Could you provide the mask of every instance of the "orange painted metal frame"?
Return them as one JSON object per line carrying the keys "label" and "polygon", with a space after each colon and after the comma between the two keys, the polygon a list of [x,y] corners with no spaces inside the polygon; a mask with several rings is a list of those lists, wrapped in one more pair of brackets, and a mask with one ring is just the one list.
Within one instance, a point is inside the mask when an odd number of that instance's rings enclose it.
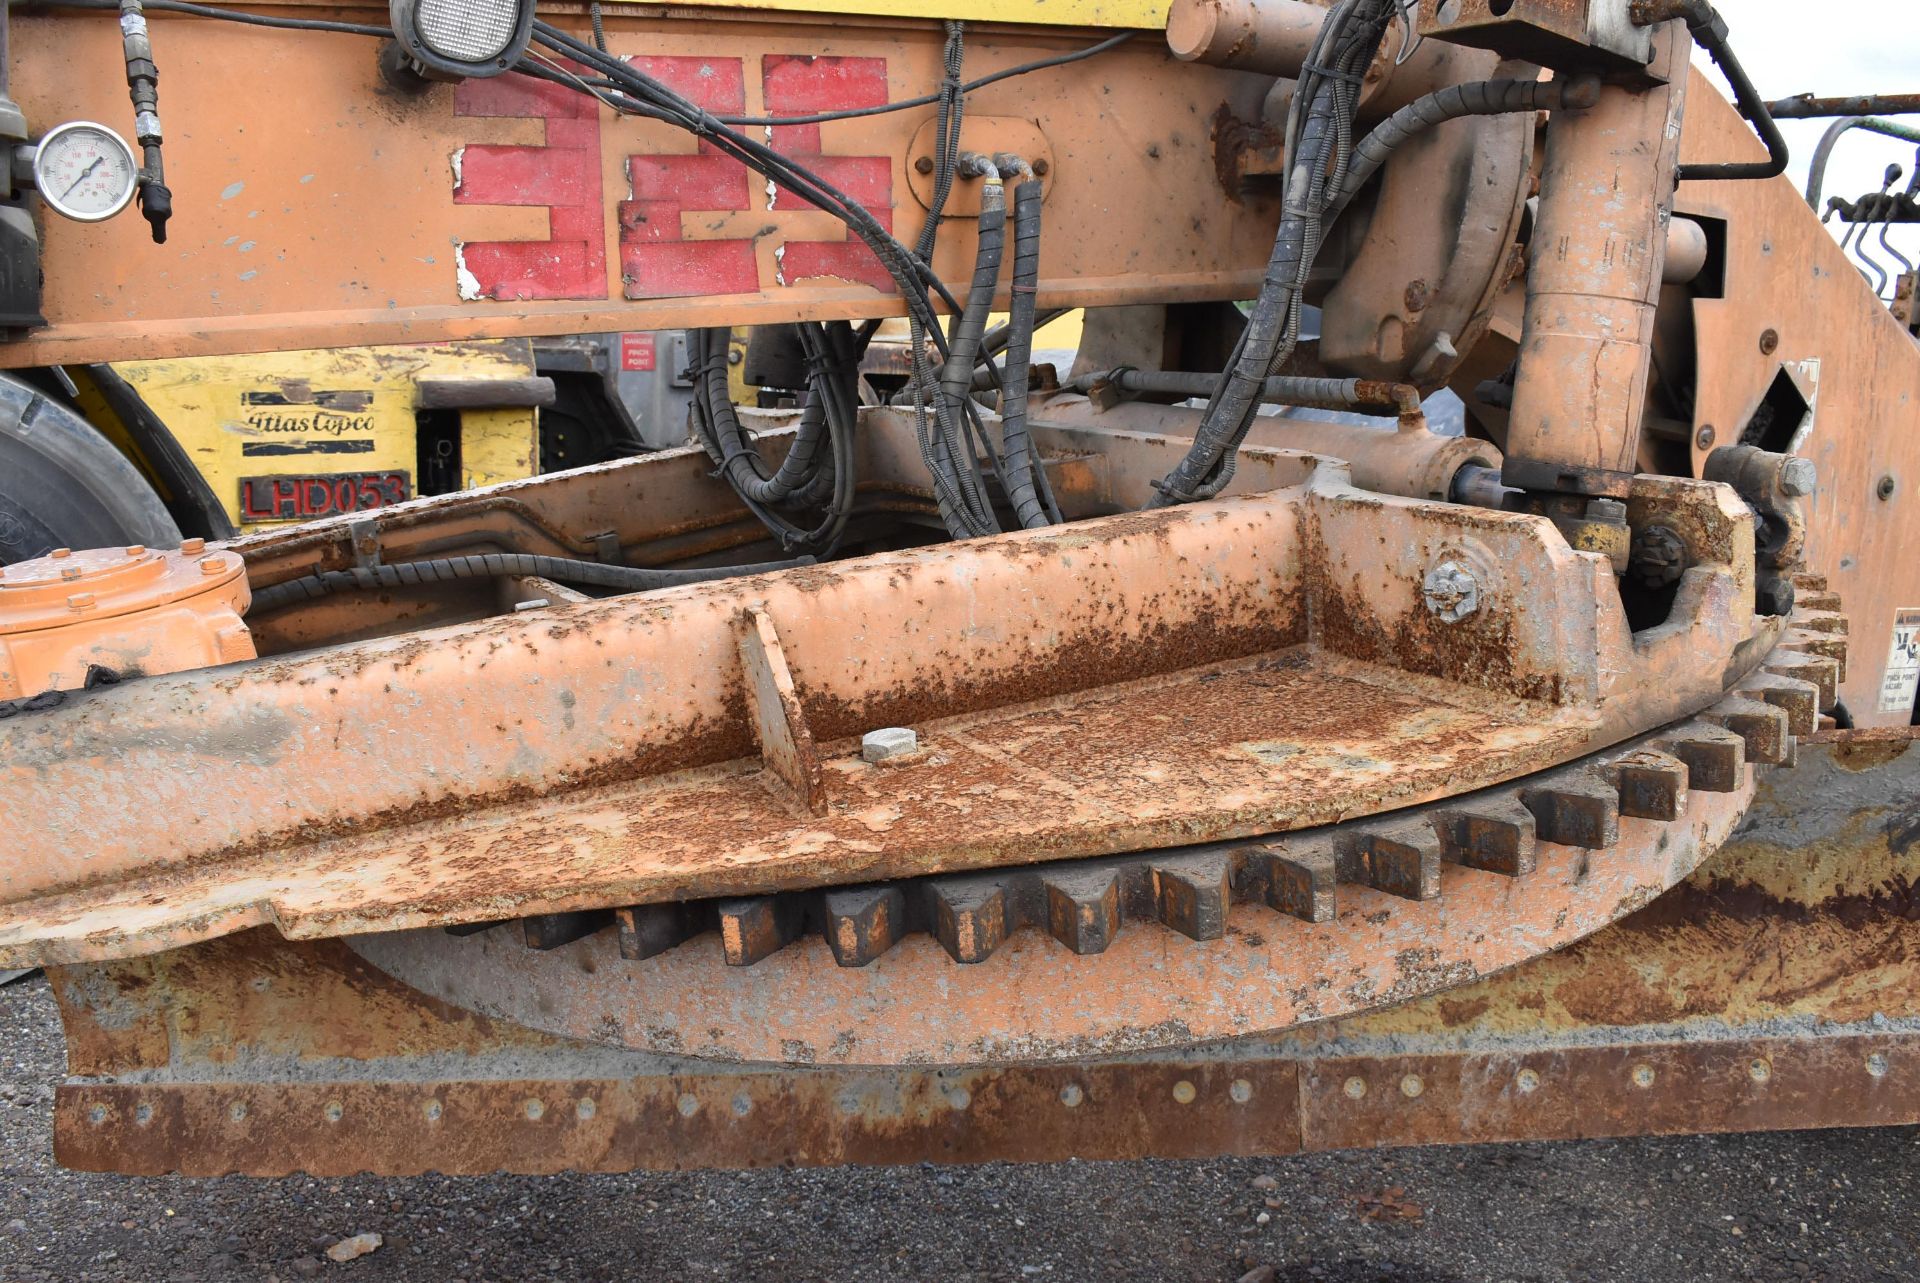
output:
{"label": "orange painted metal frame", "polygon": [[[902,314],[897,294],[851,278],[879,278],[878,263],[837,222],[661,122],[621,119],[584,97],[517,78],[436,86],[410,96],[380,79],[374,39],[343,34],[275,32],[156,12],[152,40],[167,77],[167,171],[178,215],[163,248],[133,216],[89,226],[49,218],[43,226],[48,327],[0,349],[7,365],[484,337]],[[1156,34],[1087,61],[1003,82],[971,94],[967,113],[983,131],[965,146],[1007,145],[991,123],[1000,118],[1043,140],[1049,164],[1040,306],[1248,297],[1256,290],[1278,209],[1271,198],[1224,191],[1215,157],[1214,116],[1256,118],[1267,81],[1256,75],[1171,62]],[[718,110],[785,110],[916,97],[939,83],[942,30],[932,20],[610,7],[609,46]],[[75,76],[73,67],[117,67],[120,35],[109,14],[16,15],[12,25],[13,95],[36,126],[76,117],[118,121],[127,107],[118,76]],[[931,106],[832,124],[775,128],[772,141],[857,193],[910,244],[924,219],[911,141],[934,116]],[[980,25],[969,28],[967,73],[974,75],[1085,46],[1111,32]],[[946,280],[965,282],[974,248],[963,217],[949,226],[934,265]],[[340,17],[385,22],[385,7],[340,9]],[[286,105],[240,114],[234,103]],[[504,257],[526,272],[494,271]]]}

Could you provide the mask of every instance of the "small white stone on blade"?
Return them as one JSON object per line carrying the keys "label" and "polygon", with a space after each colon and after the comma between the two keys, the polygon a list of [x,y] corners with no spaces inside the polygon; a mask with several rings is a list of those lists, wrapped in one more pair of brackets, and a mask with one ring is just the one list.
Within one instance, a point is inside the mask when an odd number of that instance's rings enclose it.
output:
{"label": "small white stone on blade", "polygon": [[863,737],[861,753],[864,760],[871,763],[911,754],[918,751],[917,733],[910,728],[890,727],[866,733]]}
{"label": "small white stone on blade", "polygon": [[374,1232],[368,1232],[343,1239],[327,1248],[325,1253],[328,1258],[337,1263],[353,1260],[377,1250],[383,1243],[383,1236]]}

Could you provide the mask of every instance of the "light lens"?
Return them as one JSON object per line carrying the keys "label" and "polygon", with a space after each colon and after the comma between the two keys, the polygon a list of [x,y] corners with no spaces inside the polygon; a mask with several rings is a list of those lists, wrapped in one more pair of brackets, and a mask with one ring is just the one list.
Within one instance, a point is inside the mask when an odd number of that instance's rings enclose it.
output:
{"label": "light lens", "polygon": [[501,54],[514,39],[519,20],[519,5],[513,0],[422,0],[416,12],[416,29],[423,44],[440,57],[468,63],[488,62]]}

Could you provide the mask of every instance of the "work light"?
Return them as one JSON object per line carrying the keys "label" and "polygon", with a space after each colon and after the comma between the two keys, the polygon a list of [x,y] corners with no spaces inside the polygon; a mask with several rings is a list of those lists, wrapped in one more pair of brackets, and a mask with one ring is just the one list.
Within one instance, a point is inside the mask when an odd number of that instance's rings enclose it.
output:
{"label": "work light", "polygon": [[515,65],[529,43],[535,0],[390,0],[390,17],[402,54],[421,74],[438,79],[494,76]]}

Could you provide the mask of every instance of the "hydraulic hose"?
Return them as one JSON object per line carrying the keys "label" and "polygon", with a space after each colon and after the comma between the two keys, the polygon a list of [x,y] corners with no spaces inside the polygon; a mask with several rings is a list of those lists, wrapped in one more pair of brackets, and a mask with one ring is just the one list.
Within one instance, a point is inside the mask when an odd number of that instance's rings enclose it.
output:
{"label": "hydraulic hose", "polygon": [[1187,455],[1157,486],[1150,508],[1208,498],[1220,492],[1233,476],[1236,451],[1252,423],[1268,377],[1277,373],[1297,343],[1305,278],[1319,249],[1331,196],[1342,188],[1351,156],[1351,134],[1362,79],[1375,54],[1395,7],[1392,0],[1340,0],[1328,13],[1304,65],[1289,110],[1285,139],[1288,162],[1280,224],[1258,298],[1224,375],[1215,388]]}
{"label": "hydraulic hose", "polygon": [[1676,181],[1767,179],[1784,173],[1790,160],[1787,144],[1762,98],[1731,49],[1727,25],[1708,0],[1633,0],[1629,11],[1633,23],[1643,26],[1676,19],[1685,21],[1694,40],[1705,50],[1727,79],[1740,112],[1750,121],[1768,151],[1768,160],[1759,162],[1680,164],[1676,169]]}
{"label": "hydraulic hose", "polygon": [[1914,143],[1920,143],[1920,128],[1874,117],[1856,117],[1837,120],[1826,129],[1815,148],[1810,162],[1806,198],[1810,207],[1818,209],[1830,158],[1835,146],[1843,135],[1855,129],[1861,129]]}
{"label": "hydraulic hose", "polygon": [[1401,145],[1444,122],[1465,117],[1594,106],[1599,97],[1598,77],[1575,76],[1548,81],[1507,78],[1451,85],[1407,104],[1378,125],[1355,147],[1351,165],[1328,216],[1337,215]]}
{"label": "hydraulic hose", "polygon": [[780,465],[770,476],[759,454],[747,443],[727,386],[729,341],[725,330],[698,331],[695,342],[700,345],[695,373],[705,395],[697,399],[695,413],[707,417],[701,436],[711,456],[741,497],[763,505],[786,502],[811,481],[819,469],[821,448],[826,442],[825,403],[813,397],[802,410],[794,441]]}
{"label": "hydraulic hose", "polygon": [[949,353],[934,391],[933,437],[923,434],[921,444],[933,471],[936,497],[949,531],[960,538],[996,533],[999,527],[975,466],[969,415],[972,380],[1003,258],[1005,227],[1005,189],[997,170],[987,159],[970,155],[962,158],[962,174],[982,179],[977,248],[973,277],[964,307],[949,337]]}
{"label": "hydraulic hose", "polygon": [[[844,321],[829,324],[799,323],[798,330],[808,369],[809,398],[787,456],[771,474],[741,425],[727,385],[729,332],[720,328],[694,331],[690,337],[695,386],[693,422],[697,438],[744,503],[789,550],[827,555],[834,549],[851,511],[854,495],[857,360],[852,329]],[[825,507],[816,523],[804,526],[795,514]]]}
{"label": "hydraulic hose", "polygon": [[1015,248],[1001,405],[1003,472],[1010,500],[1021,528],[1035,528],[1061,520],[1047,487],[1044,471],[1035,458],[1028,421],[1031,350],[1035,324],[1043,186],[1023,159],[1008,155],[995,157],[997,168],[1020,176],[1012,194]]}
{"label": "hydraulic hose", "polygon": [[253,594],[249,614],[261,614],[342,591],[380,589],[465,579],[530,576],[577,584],[635,592],[720,579],[811,564],[811,558],[747,565],[675,570],[640,568],[532,554],[496,553],[356,567],[348,570],[325,571],[262,588]]}

